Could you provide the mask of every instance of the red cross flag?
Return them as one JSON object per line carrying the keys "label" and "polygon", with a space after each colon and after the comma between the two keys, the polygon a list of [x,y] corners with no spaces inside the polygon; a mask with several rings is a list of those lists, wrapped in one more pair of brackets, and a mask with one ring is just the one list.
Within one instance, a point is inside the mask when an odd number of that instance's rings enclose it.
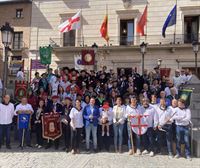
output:
{"label": "red cross flag", "polygon": [[130,117],[131,121],[131,125],[133,132],[137,134],[138,135],[142,135],[146,133],[148,126],[148,124],[147,119],[148,115],[140,115],[136,116],[132,116]]}
{"label": "red cross flag", "polygon": [[80,29],[81,23],[81,11],[78,11],[75,15],[64,22],[58,26],[58,28],[61,33],[68,32],[71,30]]}

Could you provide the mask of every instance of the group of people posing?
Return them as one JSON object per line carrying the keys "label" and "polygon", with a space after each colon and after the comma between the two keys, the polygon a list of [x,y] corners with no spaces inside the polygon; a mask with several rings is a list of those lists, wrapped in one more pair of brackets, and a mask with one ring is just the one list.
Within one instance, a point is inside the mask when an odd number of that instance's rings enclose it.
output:
{"label": "group of people posing", "polygon": [[[190,110],[183,99],[178,99],[178,90],[180,85],[188,81],[189,74],[176,73],[172,81],[164,76],[160,76],[158,68],[153,69],[156,70],[150,74],[144,73],[144,75],[140,75],[133,69],[132,73],[126,74],[123,68],[117,75],[112,69],[108,73],[105,66],[102,71],[96,72],[93,71],[89,72],[83,70],[79,73],[74,69],[70,69],[66,67],[59,71],[55,69],[54,74],[51,69],[40,77],[39,73],[36,73],[27,96],[22,98],[18,104],[14,105],[11,103],[9,95],[5,95],[0,106],[0,148],[5,134],[6,138],[6,147],[11,150],[10,139],[10,133],[11,127],[17,127],[16,122],[13,118],[16,118],[21,113],[31,114],[31,127],[25,130],[25,141],[27,146],[31,148],[31,138],[35,137],[30,133],[36,132],[36,148],[41,148],[43,147],[47,149],[51,147],[53,142],[56,150],[58,150],[61,139],[64,139],[64,150],[68,152],[70,151],[74,154],[80,153],[80,145],[85,142],[86,144],[85,151],[91,153],[91,142],[93,145],[92,149],[95,152],[101,151],[104,147],[108,152],[112,143],[114,140],[114,149],[116,153],[121,153],[124,149],[122,144],[128,144],[129,154],[144,155],[148,155],[153,156],[159,153],[167,152],[170,158],[179,158],[181,155],[181,144],[185,143],[185,155],[187,159],[191,160],[190,143],[190,134],[191,114]],[[62,119],[58,121],[62,123],[63,137],[59,138],[54,141],[46,140],[42,137],[42,116],[46,113],[59,113]],[[23,133],[23,129],[17,129],[18,135],[19,147],[21,147]],[[143,122],[143,129],[141,123],[135,124],[134,120],[139,120]],[[173,142],[176,143],[176,151],[173,151]]]}

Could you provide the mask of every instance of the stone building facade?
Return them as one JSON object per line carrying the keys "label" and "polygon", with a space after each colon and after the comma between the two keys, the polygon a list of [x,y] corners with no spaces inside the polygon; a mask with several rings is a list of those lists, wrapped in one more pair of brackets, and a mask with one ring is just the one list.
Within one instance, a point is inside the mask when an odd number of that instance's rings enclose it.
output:
{"label": "stone building facade", "polygon": [[[22,64],[27,65],[29,64],[28,58],[29,54],[30,40],[30,32],[31,18],[32,4],[31,0],[3,0],[1,1],[0,2],[0,26],[4,25],[6,21],[7,22],[11,25],[10,26],[14,28],[13,43],[10,47],[11,51],[9,53],[9,66],[8,64],[9,72],[9,82],[7,83],[12,83],[15,77],[17,70]],[[2,61],[3,55],[3,44],[1,44],[1,32],[0,34],[0,55],[1,59],[0,64],[0,74],[2,77],[3,71]],[[29,67],[30,66],[26,66],[24,70],[25,70],[26,76],[28,75],[27,71]]]}
{"label": "stone building facade", "polygon": [[[200,7],[200,1],[196,0],[147,0],[119,0],[32,0],[32,4],[24,8],[24,17],[28,18],[23,27],[22,20],[14,19],[11,8],[9,7],[11,18],[0,19],[1,25],[7,20],[11,19],[10,23],[15,29],[22,28],[26,32],[23,37],[27,48],[24,52],[27,57],[23,57],[26,62],[25,69],[30,70],[30,60],[39,59],[39,46],[53,45],[53,57],[51,66],[53,69],[65,66],[74,67],[74,55],[80,54],[82,49],[90,49],[94,42],[98,45],[96,56],[96,65],[84,68],[91,69],[101,69],[105,64],[109,69],[113,69],[116,71],[120,68],[134,68],[141,72],[142,68],[142,57],[140,51],[140,44],[143,42],[148,43],[147,51],[144,58],[144,67],[150,71],[158,64],[158,59],[162,59],[161,67],[167,67],[171,68],[171,75],[173,75],[174,70],[178,68],[189,68],[194,69],[194,54],[192,48],[192,41],[199,41]],[[62,34],[58,30],[58,25],[79,11],[81,9],[82,17],[81,22],[82,24],[81,29]],[[177,1],[177,24],[168,28],[166,32],[166,38],[162,38],[162,27],[169,13],[176,3]],[[136,33],[136,25],[148,3],[147,25],[145,29],[146,36],[143,37]],[[108,46],[104,39],[100,37],[100,28],[106,13],[108,14],[108,25],[110,40]],[[18,4],[14,4],[14,10]],[[0,8],[5,8],[1,4]],[[174,31],[177,34],[174,36]],[[22,5],[28,5],[26,3]]]}

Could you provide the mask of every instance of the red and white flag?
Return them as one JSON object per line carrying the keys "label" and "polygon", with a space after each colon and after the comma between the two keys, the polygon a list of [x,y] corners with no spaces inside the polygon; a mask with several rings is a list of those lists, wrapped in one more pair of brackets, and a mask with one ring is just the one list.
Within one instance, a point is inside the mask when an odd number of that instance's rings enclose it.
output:
{"label": "red and white flag", "polygon": [[58,26],[58,28],[61,33],[68,32],[71,30],[80,29],[81,23],[81,11],[78,11],[75,15],[64,22]]}

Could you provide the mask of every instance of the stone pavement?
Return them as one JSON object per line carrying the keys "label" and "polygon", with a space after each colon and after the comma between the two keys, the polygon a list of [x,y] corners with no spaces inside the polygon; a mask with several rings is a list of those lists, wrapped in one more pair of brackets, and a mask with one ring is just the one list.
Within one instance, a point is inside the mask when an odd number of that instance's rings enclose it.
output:
{"label": "stone pavement", "polygon": [[102,152],[95,154],[86,154],[82,152],[78,155],[73,155],[70,153],[60,151],[56,151],[52,148],[47,150],[44,149],[26,148],[23,151],[15,146],[10,150],[6,150],[3,146],[0,152],[0,168],[176,168],[174,167],[181,168],[200,168],[200,158],[195,158],[191,161],[186,160],[185,158],[175,159],[170,159],[166,156],[161,155],[157,155],[152,158],[148,156],[129,156],[127,152],[120,154],[110,153],[106,152]]}

